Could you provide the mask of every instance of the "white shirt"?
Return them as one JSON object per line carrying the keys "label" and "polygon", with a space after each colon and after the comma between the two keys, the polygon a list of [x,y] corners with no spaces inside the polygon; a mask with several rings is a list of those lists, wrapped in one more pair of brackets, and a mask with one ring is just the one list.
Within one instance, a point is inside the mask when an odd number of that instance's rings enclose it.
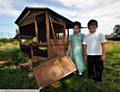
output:
{"label": "white shirt", "polygon": [[83,39],[83,44],[86,45],[87,45],[87,55],[102,55],[102,45],[101,44],[106,42],[106,40],[103,34],[102,33],[98,33],[94,32],[96,33],[90,33],[86,35],[85,36],[84,41]]}

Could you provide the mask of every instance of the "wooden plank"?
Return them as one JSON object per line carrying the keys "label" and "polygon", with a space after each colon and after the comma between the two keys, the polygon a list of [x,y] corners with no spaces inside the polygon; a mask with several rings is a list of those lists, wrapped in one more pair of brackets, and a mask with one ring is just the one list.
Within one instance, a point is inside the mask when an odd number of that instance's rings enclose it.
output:
{"label": "wooden plank", "polygon": [[21,43],[21,37],[20,39],[21,35],[20,30],[21,32],[20,26],[19,28],[18,32],[19,31],[18,35],[19,41],[19,46]]}
{"label": "wooden plank", "polygon": [[57,52],[59,51],[56,50],[59,50],[55,47],[57,47],[56,44],[55,44],[53,39],[50,39],[50,43],[49,48],[51,53],[52,51],[52,57],[57,56]]}
{"label": "wooden plank", "polygon": [[54,18],[50,17],[51,18],[51,22],[58,24],[63,26],[65,22],[58,18],[57,19],[56,21]]}
{"label": "wooden plank", "polygon": [[49,85],[67,76],[75,71],[76,71],[76,67],[72,60],[68,57],[70,56],[66,56],[66,55],[62,57],[57,57],[50,60],[45,63],[35,67],[36,68],[33,68],[34,73],[37,83],[39,87],[42,86],[44,87]]}
{"label": "wooden plank", "polygon": [[64,22],[58,22],[56,21],[51,19],[51,22],[58,24],[63,26],[64,24]]}
{"label": "wooden plank", "polygon": [[33,62],[36,61],[46,62],[48,59],[47,57],[36,56],[34,55],[32,59]]}
{"label": "wooden plank", "polygon": [[48,13],[46,10],[45,17],[46,30],[46,34],[48,47],[48,58],[53,56],[51,55],[53,54],[49,54],[51,53],[49,45],[50,45],[50,31],[49,22]]}
{"label": "wooden plank", "polygon": [[49,16],[50,24],[52,29],[52,33],[54,38],[55,45],[56,43],[56,36],[54,28],[50,17]]}
{"label": "wooden plank", "polygon": [[32,46],[30,46],[31,54],[31,58],[33,58],[34,54],[33,55],[33,50]]}
{"label": "wooden plank", "polygon": [[66,50],[68,50],[69,40],[69,29],[67,29],[67,39],[66,46]]}
{"label": "wooden plank", "polygon": [[37,41],[38,43],[38,27],[36,18],[34,16],[34,19],[35,29]]}
{"label": "wooden plank", "polygon": [[[34,13],[36,12],[33,13],[33,12],[29,14],[27,14],[29,15],[24,17],[19,21],[19,25],[21,25],[22,26],[27,24],[28,23],[30,22],[26,22],[24,21],[29,21],[30,20],[35,18],[33,17],[40,15],[45,14],[45,11],[40,11],[42,12],[38,12]],[[32,21],[29,23],[33,22],[35,21]],[[26,24],[23,24],[24,23]]]}
{"label": "wooden plank", "polygon": [[67,43],[66,30],[66,24],[64,22],[64,42],[65,46],[64,44],[64,50],[68,49],[67,48]]}
{"label": "wooden plank", "polygon": [[23,21],[18,25],[21,27],[22,27],[29,24],[34,23],[34,17],[32,17],[28,19],[24,19],[24,21]]}
{"label": "wooden plank", "polygon": [[29,18],[42,15],[43,14],[45,14],[45,11],[42,11],[38,12],[33,12],[25,19]]}
{"label": "wooden plank", "polygon": [[49,26],[49,22],[48,13],[46,11],[45,15],[45,19],[46,27],[46,32],[47,42],[49,45],[49,38],[50,40],[49,33],[50,31]]}
{"label": "wooden plank", "polygon": [[1,61],[0,59],[0,65],[10,64],[12,62],[8,61]]}

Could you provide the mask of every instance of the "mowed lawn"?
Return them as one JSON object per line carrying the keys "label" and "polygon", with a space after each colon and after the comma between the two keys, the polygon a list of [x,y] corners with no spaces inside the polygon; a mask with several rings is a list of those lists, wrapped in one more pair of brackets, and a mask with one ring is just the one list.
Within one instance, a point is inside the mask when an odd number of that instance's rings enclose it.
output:
{"label": "mowed lawn", "polygon": [[[120,41],[108,41],[106,45],[106,49],[107,57],[106,61],[104,63],[104,68],[103,79],[103,83],[102,87],[96,87],[93,81],[88,80],[86,73],[86,71],[83,76],[80,76],[72,74],[65,78],[60,81],[61,82],[61,86],[57,87],[50,86],[45,88],[43,88],[42,92],[120,92]],[[24,88],[25,89],[34,89],[38,88],[33,72],[22,69],[11,64],[6,64],[4,65],[0,65],[0,89],[8,89],[8,88],[20,89]],[[21,53],[19,49],[19,44],[17,41],[13,41],[13,42],[6,43],[0,42],[0,61],[4,61],[5,62],[11,59],[12,55],[16,55],[14,61],[15,62],[20,63],[27,62],[25,58],[22,55],[21,57]]]}

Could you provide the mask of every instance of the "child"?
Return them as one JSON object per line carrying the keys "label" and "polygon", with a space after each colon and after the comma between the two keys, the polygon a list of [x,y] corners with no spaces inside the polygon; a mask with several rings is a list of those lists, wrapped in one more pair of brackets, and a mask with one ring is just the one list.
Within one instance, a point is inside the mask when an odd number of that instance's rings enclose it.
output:
{"label": "child", "polygon": [[79,74],[80,75],[82,75],[83,71],[84,73],[85,68],[83,56],[83,48],[82,41],[83,43],[84,33],[83,35],[80,31],[81,25],[81,23],[76,21],[76,22],[73,23],[73,30],[74,34],[70,36],[69,40],[68,51],[68,55],[70,51],[70,56],[75,63],[77,67]]}
{"label": "child", "polygon": [[106,42],[105,38],[102,33],[96,33],[98,26],[98,22],[95,20],[93,19],[89,21],[88,24],[89,34],[86,35],[83,42],[84,46],[84,52],[85,58],[87,61],[88,75],[89,79],[95,80],[97,84],[101,84],[102,83],[102,79],[103,65],[103,60],[104,62],[106,57],[105,52],[105,42]]}

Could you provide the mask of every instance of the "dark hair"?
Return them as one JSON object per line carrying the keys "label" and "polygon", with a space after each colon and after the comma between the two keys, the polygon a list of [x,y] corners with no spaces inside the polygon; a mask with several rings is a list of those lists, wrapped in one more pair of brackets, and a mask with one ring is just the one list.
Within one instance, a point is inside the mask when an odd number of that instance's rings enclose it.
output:
{"label": "dark hair", "polygon": [[89,29],[89,26],[94,26],[94,24],[97,28],[98,27],[98,23],[97,20],[91,19],[88,23],[87,25]]}
{"label": "dark hair", "polygon": [[81,23],[77,21],[76,20],[73,24],[73,29],[74,27],[75,26],[79,26],[77,27],[81,28]]}

